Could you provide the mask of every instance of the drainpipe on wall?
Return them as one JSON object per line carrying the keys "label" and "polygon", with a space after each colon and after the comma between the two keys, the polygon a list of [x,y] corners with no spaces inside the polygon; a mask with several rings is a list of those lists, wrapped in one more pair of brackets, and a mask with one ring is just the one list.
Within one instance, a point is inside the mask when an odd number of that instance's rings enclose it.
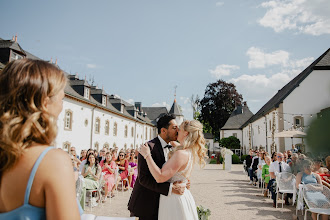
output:
{"label": "drainpipe on wall", "polygon": [[266,116],[264,116],[265,118],[265,125],[266,129],[265,127],[266,135],[266,149],[265,149],[267,153],[268,151],[268,138],[267,125],[267,120]]}
{"label": "drainpipe on wall", "polygon": [[91,130],[90,145],[90,149],[94,148],[93,147],[92,142],[93,144],[93,125],[94,121],[93,123],[94,115],[94,111],[96,107],[97,106],[93,107],[92,111],[91,126]]}
{"label": "drainpipe on wall", "polygon": [[136,120],[135,122],[134,135],[133,133],[134,137],[134,147],[132,148],[136,149]]}

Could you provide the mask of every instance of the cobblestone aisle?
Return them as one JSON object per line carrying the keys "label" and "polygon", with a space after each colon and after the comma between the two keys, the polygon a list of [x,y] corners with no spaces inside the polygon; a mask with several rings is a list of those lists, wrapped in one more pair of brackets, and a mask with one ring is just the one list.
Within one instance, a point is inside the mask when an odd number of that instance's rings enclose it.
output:
{"label": "cobblestone aisle", "polygon": [[[225,219],[235,219],[239,220],[254,219],[261,219],[265,220],[278,219],[292,219],[292,216],[295,212],[295,207],[289,206],[284,206],[283,212],[279,209],[272,208],[272,200],[267,198],[261,197],[261,190],[253,186],[248,185],[248,180],[241,170],[243,170],[242,165],[232,165],[232,171],[226,171],[222,169],[222,165],[208,164],[203,170],[196,166],[191,178],[191,190],[197,205],[203,205],[211,210],[211,220]],[[103,207],[95,207],[92,212],[90,212],[88,207],[85,213],[92,213],[101,216],[128,217],[129,213],[127,209],[127,203],[130,195],[131,194],[125,191],[123,195],[120,191],[119,195],[112,199],[111,204],[109,199],[103,205]],[[302,219],[300,214],[300,219]]]}

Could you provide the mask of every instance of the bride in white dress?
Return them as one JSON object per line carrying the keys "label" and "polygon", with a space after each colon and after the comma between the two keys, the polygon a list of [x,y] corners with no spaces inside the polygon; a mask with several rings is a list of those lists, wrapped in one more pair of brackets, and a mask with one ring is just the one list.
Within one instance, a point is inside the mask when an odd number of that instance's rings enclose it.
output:
{"label": "bride in white dress", "polygon": [[[167,182],[173,183],[177,181],[187,182],[190,176],[194,162],[198,162],[201,165],[205,165],[204,158],[206,154],[205,141],[203,134],[203,127],[201,123],[195,120],[190,121],[184,121],[180,126],[178,134],[178,140],[181,144],[176,147],[171,157],[164,165],[161,169],[156,165],[151,156],[149,148],[147,144],[141,146],[140,152],[146,160],[150,171],[153,176],[158,183]],[[175,219],[186,220],[198,220],[196,205],[194,200],[189,190],[185,188],[184,194],[180,195],[172,193],[172,194],[168,196],[160,195],[158,219],[161,220]]]}

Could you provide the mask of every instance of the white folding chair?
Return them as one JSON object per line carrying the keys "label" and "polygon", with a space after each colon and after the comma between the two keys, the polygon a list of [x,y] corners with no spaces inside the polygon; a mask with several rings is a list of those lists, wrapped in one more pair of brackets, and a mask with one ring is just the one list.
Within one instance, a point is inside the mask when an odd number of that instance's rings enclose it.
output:
{"label": "white folding chair", "polygon": [[98,196],[98,200],[100,204],[102,204],[101,197],[102,199],[102,194],[101,192],[104,185],[104,182],[103,175],[101,174],[98,182],[99,184],[97,188],[95,189],[86,189],[86,199],[88,194],[89,194],[89,204],[92,212],[93,205],[92,202],[92,196],[93,192],[96,192]]}
{"label": "white folding chair", "polygon": [[[120,180],[119,183],[121,184],[122,194],[123,196],[124,194],[124,181],[126,181],[128,185],[128,192],[130,192],[130,189],[128,177],[130,174],[130,165],[128,168],[128,175],[124,180]],[[118,181],[119,175],[119,169],[117,166],[116,171],[115,177],[116,181]],[[118,195],[118,184],[116,184],[116,185],[117,197]]]}
{"label": "white folding chair", "polygon": [[[276,179],[276,194],[277,192],[276,199],[276,209],[278,206],[278,201],[279,193],[282,193],[282,201],[285,193],[290,193],[294,194],[295,193],[295,189],[296,177],[291,173],[285,172],[281,172],[277,174]],[[283,207],[283,201],[282,203],[282,209]],[[294,203],[293,204],[294,206]]]}
{"label": "white folding chair", "polygon": [[330,189],[321,184],[305,184],[303,188],[303,197],[305,202],[307,206],[305,211],[305,215],[304,219],[306,220],[307,218],[307,211],[314,212],[312,213],[317,213],[317,220],[319,219],[319,215],[321,214],[330,215]]}

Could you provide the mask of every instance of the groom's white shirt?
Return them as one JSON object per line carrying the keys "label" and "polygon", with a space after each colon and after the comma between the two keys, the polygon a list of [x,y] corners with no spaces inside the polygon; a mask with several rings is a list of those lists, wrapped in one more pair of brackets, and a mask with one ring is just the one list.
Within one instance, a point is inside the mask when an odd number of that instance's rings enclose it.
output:
{"label": "groom's white shirt", "polygon": [[[164,147],[169,144],[167,143],[158,135],[158,139],[159,139],[162,146],[162,148],[164,153],[165,159],[166,162],[168,158],[169,149]],[[170,185],[168,195],[169,196],[171,195],[173,183],[170,183]]]}

